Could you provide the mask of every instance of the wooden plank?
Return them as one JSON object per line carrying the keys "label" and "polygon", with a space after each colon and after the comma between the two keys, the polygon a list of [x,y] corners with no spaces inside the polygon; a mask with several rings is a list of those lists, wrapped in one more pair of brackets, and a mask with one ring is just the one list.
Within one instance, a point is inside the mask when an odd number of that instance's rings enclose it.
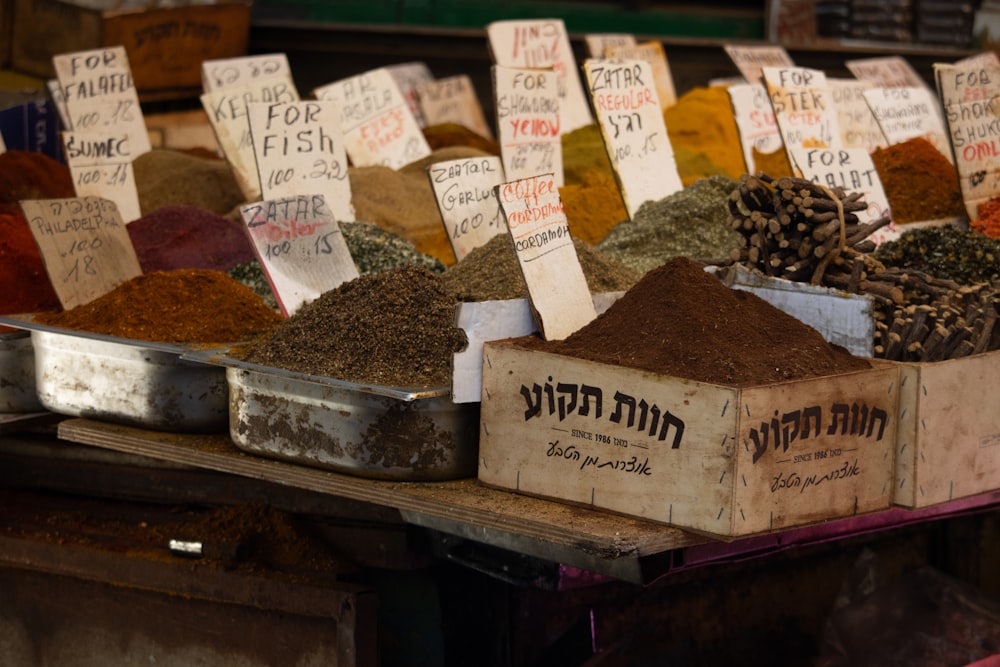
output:
{"label": "wooden plank", "polygon": [[167,461],[249,477],[396,508],[407,522],[540,558],[578,567],[629,581],[642,582],[639,558],[706,542],[706,538],[652,522],[489,488],[472,479],[430,483],[392,482],[365,479],[249,455],[237,449],[227,435],[196,435],[159,432],[85,419],[69,419],[60,423],[58,434],[62,439]]}

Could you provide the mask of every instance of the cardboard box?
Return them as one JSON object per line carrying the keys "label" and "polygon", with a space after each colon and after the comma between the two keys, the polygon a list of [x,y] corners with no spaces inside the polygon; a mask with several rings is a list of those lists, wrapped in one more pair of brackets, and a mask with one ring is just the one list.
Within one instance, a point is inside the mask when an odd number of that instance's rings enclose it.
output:
{"label": "cardboard box", "polygon": [[885,509],[891,506],[900,371],[898,365],[876,362],[871,370],[757,387],[734,388],[678,378],[526,349],[514,340],[485,342],[481,416],[479,478],[483,484],[636,516],[719,537],[738,537]]}
{"label": "cardboard box", "polygon": [[968,357],[938,362],[901,363],[894,502],[904,507],[920,508],[1000,488],[1000,404],[996,383],[1000,375],[1000,350]]}
{"label": "cardboard box", "polygon": [[11,66],[15,70],[46,78],[55,77],[52,61],[53,55],[120,45],[126,50],[140,99],[162,99],[190,96],[201,92],[201,63],[206,60],[246,55],[252,3],[248,0],[229,0],[211,4],[125,9],[98,9],[58,0],[14,0]]}

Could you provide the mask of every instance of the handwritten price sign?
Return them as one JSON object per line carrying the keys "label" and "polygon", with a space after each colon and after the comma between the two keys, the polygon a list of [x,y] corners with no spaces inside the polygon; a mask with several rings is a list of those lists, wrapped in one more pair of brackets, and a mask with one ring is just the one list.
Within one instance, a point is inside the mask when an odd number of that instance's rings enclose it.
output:
{"label": "handwritten price sign", "polygon": [[20,204],[38,246],[48,274],[62,306],[67,309],[86,303],[108,292],[121,283],[141,274],[141,269],[125,225],[113,201],[96,197],[40,200],[23,200]]}
{"label": "handwritten price sign", "polygon": [[255,250],[283,313],[287,316],[325,292],[355,278],[359,275],[339,226],[329,209],[322,195],[310,195],[271,200],[242,206],[240,211]]}
{"label": "handwritten price sign", "polygon": [[115,202],[121,217],[127,222],[139,219],[141,212],[137,189],[131,164],[134,158],[131,143],[132,135],[73,131],[62,133],[63,144],[76,194],[81,197],[89,196],[106,198]]}
{"label": "handwritten price sign", "polygon": [[510,179],[528,178],[542,173],[552,173],[559,187],[563,185],[560,102],[557,77],[552,71],[519,69],[495,66],[492,69],[499,141],[506,177]]}
{"label": "handwritten price sign", "polygon": [[273,53],[260,55],[208,60],[202,62],[202,75],[203,91],[208,92],[250,84],[259,79],[263,79],[279,76],[283,76],[291,80],[291,70],[285,53]]}

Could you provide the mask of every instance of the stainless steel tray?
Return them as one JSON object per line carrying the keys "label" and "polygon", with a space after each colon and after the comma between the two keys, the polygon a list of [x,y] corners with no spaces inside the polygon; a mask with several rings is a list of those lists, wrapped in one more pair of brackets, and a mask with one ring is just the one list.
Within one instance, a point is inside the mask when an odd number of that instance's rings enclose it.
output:
{"label": "stainless steel tray", "polygon": [[451,387],[429,389],[367,385],[250,364],[217,351],[213,353],[193,352],[190,357],[225,366],[229,390],[229,433],[236,447],[251,453],[368,478],[402,481],[439,481],[476,476],[480,404],[458,404],[451,400]]}
{"label": "stainless steel tray", "polygon": [[43,412],[45,409],[38,397],[35,380],[35,358],[30,333],[22,330],[0,334],[0,413],[28,413]]}
{"label": "stainless steel tray", "polygon": [[224,369],[182,358],[189,348],[179,345],[135,340],[53,327],[34,322],[31,315],[0,316],[0,323],[29,331],[34,354],[34,381],[37,398],[44,408],[59,414],[104,420],[158,430],[181,432],[224,432],[228,423],[228,392]]}

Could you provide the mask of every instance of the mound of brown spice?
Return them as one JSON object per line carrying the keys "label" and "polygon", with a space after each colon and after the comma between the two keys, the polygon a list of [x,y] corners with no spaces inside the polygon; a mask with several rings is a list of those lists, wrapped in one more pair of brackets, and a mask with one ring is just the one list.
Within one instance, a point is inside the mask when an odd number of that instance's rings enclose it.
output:
{"label": "mound of brown spice", "polygon": [[235,353],[250,363],[352,382],[398,387],[450,387],[452,356],[467,344],[464,331],[454,325],[456,300],[439,275],[420,267],[407,266],[361,276],[324,293],[299,309],[266,337]]}
{"label": "mound of brown spice", "polygon": [[36,322],[57,327],[138,340],[171,343],[223,344],[244,341],[273,328],[282,321],[281,315],[267,307],[258,295],[221,271],[204,269],[180,269],[169,271],[155,271],[138,276],[122,283],[109,292],[90,302],[62,312],[36,315]]}
{"label": "mound of brown spice", "polygon": [[730,386],[754,386],[829,375],[870,368],[870,362],[827,342],[817,331],[751,293],[728,288],[699,264],[686,258],[676,258],[651,271],[600,316],[562,341],[545,341],[536,336],[518,339],[534,349],[608,364],[650,371],[659,374]]}

